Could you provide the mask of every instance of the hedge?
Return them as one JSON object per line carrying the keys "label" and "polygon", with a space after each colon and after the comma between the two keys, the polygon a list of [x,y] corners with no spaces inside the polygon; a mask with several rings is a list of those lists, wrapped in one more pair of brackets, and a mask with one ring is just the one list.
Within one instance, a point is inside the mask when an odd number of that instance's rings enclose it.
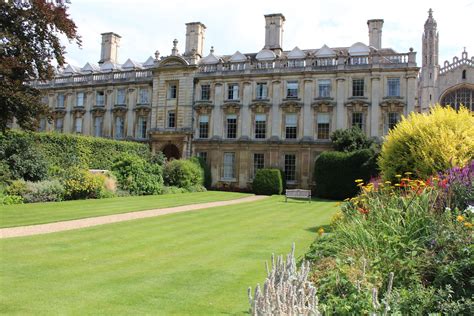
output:
{"label": "hedge", "polygon": [[10,143],[21,142],[27,142],[40,151],[49,166],[50,170],[60,169],[66,169],[70,167],[78,167],[86,169],[110,169],[114,161],[120,156],[125,153],[139,156],[148,160],[151,156],[149,148],[147,144],[127,141],[120,141],[95,137],[69,134],[25,132],[15,130],[0,134],[0,149]]}
{"label": "hedge", "polygon": [[327,151],[318,156],[315,162],[314,174],[315,184],[315,195],[322,198],[341,200],[346,198],[355,196],[359,190],[354,180],[361,179],[365,182],[369,181],[371,177],[377,176],[377,168],[376,161],[377,155],[371,149],[364,149],[348,153],[344,152]]}
{"label": "hedge", "polygon": [[179,160],[173,160],[166,163],[164,167],[163,172],[164,183],[168,186],[176,186],[174,187],[189,189],[195,186],[204,186],[204,171],[201,167],[198,161],[194,160],[189,160],[181,159]]}
{"label": "hedge", "polygon": [[255,194],[264,195],[271,195],[276,194],[278,195],[282,193],[283,187],[281,172],[279,169],[259,169],[256,173],[254,180],[253,179],[252,187]]}

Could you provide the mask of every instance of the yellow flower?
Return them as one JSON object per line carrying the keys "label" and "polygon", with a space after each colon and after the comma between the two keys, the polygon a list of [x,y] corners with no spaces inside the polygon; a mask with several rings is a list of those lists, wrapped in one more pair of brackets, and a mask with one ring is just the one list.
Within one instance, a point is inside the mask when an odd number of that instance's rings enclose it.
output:
{"label": "yellow flower", "polygon": [[398,184],[395,184],[395,186],[400,187],[400,184],[396,183]]}
{"label": "yellow flower", "polygon": [[321,236],[324,234],[324,228],[322,227],[318,229],[318,233],[320,237]]}
{"label": "yellow flower", "polygon": [[410,172],[406,172],[403,174],[407,175],[411,175],[414,173]]}
{"label": "yellow flower", "polygon": [[363,179],[356,179],[355,182],[358,183],[363,182]]}
{"label": "yellow flower", "polygon": [[465,220],[464,216],[460,215],[458,215],[456,219],[457,219],[458,222],[463,222]]}
{"label": "yellow flower", "polygon": [[391,181],[385,181],[385,184],[391,184]]}
{"label": "yellow flower", "polygon": [[341,205],[341,202],[336,202],[335,205],[335,207],[337,207]]}
{"label": "yellow flower", "polygon": [[410,181],[410,179],[406,178],[402,178],[401,181]]}
{"label": "yellow flower", "polygon": [[395,176],[395,177],[400,178],[403,176],[399,174],[398,174],[396,175]]}
{"label": "yellow flower", "polygon": [[345,200],[344,198],[344,202],[346,202],[350,200],[350,198],[346,198]]}
{"label": "yellow flower", "polygon": [[472,229],[473,225],[473,224],[469,222],[465,222],[464,225],[466,228],[471,229]]}

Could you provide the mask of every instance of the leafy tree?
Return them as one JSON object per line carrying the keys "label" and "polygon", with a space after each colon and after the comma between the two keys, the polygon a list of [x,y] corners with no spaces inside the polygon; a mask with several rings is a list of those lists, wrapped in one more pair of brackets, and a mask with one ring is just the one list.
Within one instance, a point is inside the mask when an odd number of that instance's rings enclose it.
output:
{"label": "leafy tree", "polygon": [[374,147],[375,143],[374,139],[367,137],[359,127],[353,127],[349,129],[340,129],[331,134],[331,138],[335,151],[350,152],[363,149],[368,149]]}
{"label": "leafy tree", "polygon": [[0,97],[0,131],[6,130],[10,122],[15,118],[20,127],[31,130],[36,128],[38,116],[48,114],[48,108],[40,102],[41,92],[28,83],[33,79],[48,80],[52,79],[54,75],[53,63],[56,62],[58,66],[63,66],[65,62],[64,55],[66,50],[61,44],[59,36],[63,35],[70,41],[75,41],[78,45],[82,44],[76,26],[67,13],[67,1],[37,0],[27,1],[0,1]]}

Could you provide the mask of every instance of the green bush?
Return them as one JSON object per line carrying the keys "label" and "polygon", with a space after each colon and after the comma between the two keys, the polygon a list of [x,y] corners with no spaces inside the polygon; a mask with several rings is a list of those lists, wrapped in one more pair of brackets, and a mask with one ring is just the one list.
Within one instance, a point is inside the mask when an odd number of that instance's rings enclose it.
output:
{"label": "green bush", "polygon": [[194,156],[196,157],[192,157],[190,160],[200,165],[200,166],[204,172],[204,187],[208,189],[211,187],[212,183],[212,177],[210,168],[204,159],[200,157]]}
{"label": "green bush", "polygon": [[[49,165],[43,153],[36,145],[33,139],[26,134],[26,137],[17,137],[17,135],[24,135],[19,132],[9,132],[4,134],[0,134],[0,161],[4,164],[8,165],[10,177],[13,179],[21,179],[33,181],[39,181],[46,178]],[[1,168],[5,169],[5,165]],[[5,174],[1,177],[4,178]]]}
{"label": "green bush", "polygon": [[146,195],[161,194],[163,187],[162,167],[158,164],[153,164],[144,159],[134,155],[126,154],[117,159],[112,166],[112,173],[116,176],[120,189],[128,191],[133,195]]}
{"label": "green bush", "polygon": [[173,160],[167,163],[166,164],[163,171],[163,176],[165,184],[169,186],[174,186],[187,189],[198,185],[202,186],[204,183],[204,171],[196,160],[185,160],[182,159],[178,160]]}
{"label": "green bush", "polygon": [[377,176],[377,170],[376,159],[377,155],[373,150],[367,149],[347,153],[345,152],[327,151],[318,156],[315,162],[314,172],[315,188],[315,193],[317,197],[342,200],[346,198],[355,196],[359,190],[354,180],[360,179],[367,181],[372,177]]}
{"label": "green bush", "polygon": [[341,129],[337,130],[332,133],[331,138],[333,146],[336,151],[350,152],[359,150],[364,149],[368,149],[374,147],[375,143],[374,139],[369,138],[365,135],[359,127],[353,127],[348,129]]}
{"label": "green bush", "polygon": [[107,195],[105,187],[105,181],[106,177],[101,174],[93,174],[88,171],[77,168],[71,168],[65,173],[65,177],[61,180],[64,186],[64,197],[66,200],[89,199],[95,199],[104,197],[104,195]]}
{"label": "green bush", "polygon": [[26,181],[22,180],[15,180],[10,183],[10,184],[6,189],[5,191],[7,195],[18,196],[22,196],[27,193]]}
{"label": "green bush", "polygon": [[278,169],[259,169],[257,171],[252,184],[253,192],[259,195],[271,195],[275,194],[278,195],[282,193],[283,189],[282,179],[281,175],[281,171]]}
{"label": "green bush", "polygon": [[[46,175],[45,171],[48,167],[53,173],[61,170],[76,167],[83,169],[105,169],[110,170],[113,163],[117,158],[126,153],[139,156],[147,160],[151,159],[151,153],[147,144],[125,141],[119,141],[88,136],[54,133],[40,133],[17,131],[15,130],[0,134],[0,160],[12,161],[9,165],[15,178],[23,178],[26,180],[42,180]],[[29,169],[23,166],[23,157],[29,158],[24,161],[31,161],[38,165],[42,165],[42,168],[31,166],[42,171],[38,176],[28,176],[28,174],[37,175],[38,171],[27,173],[21,170]],[[15,169],[13,164],[18,162],[21,164]],[[20,153],[22,158],[16,158]]]}
{"label": "green bush", "polygon": [[44,180],[46,181],[34,182],[26,181],[26,192],[22,195],[24,203],[46,202],[55,201],[59,201],[63,200],[65,192],[64,186],[57,180]]}
{"label": "green bush", "polygon": [[9,195],[0,195],[0,205],[6,205],[21,204],[23,203],[23,199],[21,196]]}
{"label": "green bush", "polygon": [[474,158],[474,118],[468,109],[462,108],[458,111],[448,107],[444,108],[439,105],[431,109],[429,114],[412,113],[389,132],[383,145],[378,163],[384,179],[393,181],[396,175],[406,172],[412,172],[419,178],[426,178],[455,166],[463,166]]}

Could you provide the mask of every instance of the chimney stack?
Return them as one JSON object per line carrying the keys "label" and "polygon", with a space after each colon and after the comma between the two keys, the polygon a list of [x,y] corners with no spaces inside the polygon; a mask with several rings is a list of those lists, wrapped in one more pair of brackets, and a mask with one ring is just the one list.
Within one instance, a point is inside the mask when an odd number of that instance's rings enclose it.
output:
{"label": "chimney stack", "polygon": [[369,30],[369,46],[371,46],[377,49],[381,49],[382,47],[382,31],[384,20],[382,19],[371,19],[373,20],[368,20],[367,23]]}
{"label": "chimney stack", "polygon": [[109,33],[102,33],[101,54],[101,58],[99,62],[99,64],[101,64],[105,62],[110,62],[114,63],[114,64],[118,62],[118,58],[117,58],[120,41],[121,36],[112,32],[107,32]]}
{"label": "chimney stack", "polygon": [[194,48],[196,54],[203,58],[204,37],[205,39],[204,35],[206,28],[206,26],[200,22],[192,22],[186,24],[186,37],[185,50],[184,55],[187,56],[191,56]]}
{"label": "chimney stack", "polygon": [[265,44],[264,49],[277,50],[277,53],[281,53],[282,49],[283,29],[283,25],[285,21],[285,17],[279,13],[277,14],[271,14],[265,15]]}

